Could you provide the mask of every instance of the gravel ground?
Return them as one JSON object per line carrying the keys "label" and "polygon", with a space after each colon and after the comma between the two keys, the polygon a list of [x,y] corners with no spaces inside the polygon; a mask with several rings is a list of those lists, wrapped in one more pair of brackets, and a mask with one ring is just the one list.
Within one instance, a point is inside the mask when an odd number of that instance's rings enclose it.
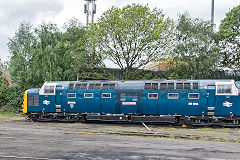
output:
{"label": "gravel ground", "polygon": [[52,123],[34,122],[26,121],[22,116],[16,115],[0,115],[0,159],[161,159],[165,160],[176,159],[202,159],[209,160],[232,159],[240,159],[240,130],[235,128],[185,128],[173,126],[153,125],[147,125],[153,132],[149,132],[142,124],[121,124],[99,123]]}

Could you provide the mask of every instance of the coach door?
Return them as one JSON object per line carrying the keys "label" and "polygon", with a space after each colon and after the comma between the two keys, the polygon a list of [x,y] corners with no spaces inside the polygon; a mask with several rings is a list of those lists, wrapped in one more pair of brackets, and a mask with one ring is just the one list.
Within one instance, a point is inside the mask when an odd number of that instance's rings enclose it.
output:
{"label": "coach door", "polygon": [[62,105],[61,107],[62,101],[62,86],[56,86],[56,100],[55,98],[56,104],[56,112],[61,112]]}
{"label": "coach door", "polygon": [[135,92],[121,92],[119,96],[120,96],[120,113],[128,114],[129,113],[136,113],[140,112],[138,110],[139,97],[139,93]]}
{"label": "coach door", "polygon": [[207,91],[207,115],[215,115],[215,111],[216,99],[215,93],[216,89],[215,85],[208,85],[207,88],[208,86]]}

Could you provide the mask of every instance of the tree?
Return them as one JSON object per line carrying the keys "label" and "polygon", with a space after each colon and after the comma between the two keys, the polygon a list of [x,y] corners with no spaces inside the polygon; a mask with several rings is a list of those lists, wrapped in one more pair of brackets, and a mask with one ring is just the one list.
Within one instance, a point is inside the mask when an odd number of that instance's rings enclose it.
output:
{"label": "tree", "polygon": [[27,78],[26,80],[27,74],[27,70],[29,69],[31,56],[33,45],[35,44],[36,40],[33,34],[32,27],[29,23],[21,23],[18,30],[13,37],[9,39],[9,41],[8,45],[11,57],[10,59],[9,66],[9,71],[11,75],[14,82],[20,84],[21,87],[22,85],[22,88],[28,88],[27,83]]}
{"label": "tree", "polygon": [[97,23],[91,25],[88,31],[89,39],[94,49],[94,52],[102,54],[104,58],[111,60],[112,62],[116,64],[124,71],[125,77],[127,79],[134,68],[138,68],[142,67],[148,63],[157,59],[162,55],[168,46],[171,36],[173,26],[173,22],[169,18],[165,18],[164,14],[160,10],[154,9],[152,10],[147,6],[132,4],[134,5],[128,5],[122,8],[113,7],[109,10],[104,13],[98,21]]}
{"label": "tree", "polygon": [[240,5],[236,7],[235,7],[225,15],[227,16],[222,20],[220,25],[220,29],[218,33],[220,38],[220,42],[222,61],[224,67],[228,67],[233,69],[234,70],[239,71],[240,69],[240,23]]}
{"label": "tree", "polygon": [[173,68],[173,72],[172,76],[180,78],[189,79],[194,79],[209,78],[212,72],[212,71],[216,70],[218,63],[219,56],[218,51],[219,51],[218,47],[216,43],[217,36],[213,29],[213,26],[210,21],[204,21],[200,19],[196,18],[191,18],[188,14],[184,14],[179,16],[178,22],[176,28],[176,45],[172,52],[173,54],[175,67]]}

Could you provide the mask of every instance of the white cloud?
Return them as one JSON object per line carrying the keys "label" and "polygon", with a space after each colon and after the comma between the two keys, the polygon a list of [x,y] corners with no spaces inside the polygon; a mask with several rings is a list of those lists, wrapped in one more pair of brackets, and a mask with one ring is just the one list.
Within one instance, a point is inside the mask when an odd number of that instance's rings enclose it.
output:
{"label": "white cloud", "polygon": [[[50,21],[59,25],[60,26],[69,19],[75,17],[81,21],[84,25],[86,22],[86,17],[83,10],[84,0],[20,0],[2,0],[0,3],[0,58],[6,60],[8,55],[9,55],[7,47],[8,37],[12,37],[14,33],[17,29],[21,21],[29,22],[35,26],[41,24],[43,21],[48,22]],[[147,5],[151,8],[155,8],[162,9],[167,16],[176,20],[179,13],[183,13],[188,11],[192,17],[197,17],[201,18],[205,20],[210,20],[211,4],[211,0],[202,0],[200,1],[186,0],[124,0],[96,0],[97,8],[97,12],[95,16],[95,21],[101,16],[103,12],[109,9],[113,6],[122,7],[128,4],[134,3]],[[239,0],[215,0],[215,22],[218,26],[223,18],[225,17],[225,14],[235,6],[239,5]]]}

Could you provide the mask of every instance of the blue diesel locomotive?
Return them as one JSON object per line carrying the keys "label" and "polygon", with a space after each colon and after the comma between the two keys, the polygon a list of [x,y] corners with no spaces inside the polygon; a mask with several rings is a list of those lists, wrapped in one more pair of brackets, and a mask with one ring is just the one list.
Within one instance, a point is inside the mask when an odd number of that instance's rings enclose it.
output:
{"label": "blue diesel locomotive", "polygon": [[152,122],[163,123],[201,125],[208,125],[233,126],[237,127],[240,126],[240,100],[238,83],[233,80],[150,80],[146,81],[65,81],[45,82],[40,89],[30,89],[25,92],[22,110],[29,118],[35,121],[65,121],[69,122],[76,121],[80,122],[87,121],[101,121],[124,122]]}

